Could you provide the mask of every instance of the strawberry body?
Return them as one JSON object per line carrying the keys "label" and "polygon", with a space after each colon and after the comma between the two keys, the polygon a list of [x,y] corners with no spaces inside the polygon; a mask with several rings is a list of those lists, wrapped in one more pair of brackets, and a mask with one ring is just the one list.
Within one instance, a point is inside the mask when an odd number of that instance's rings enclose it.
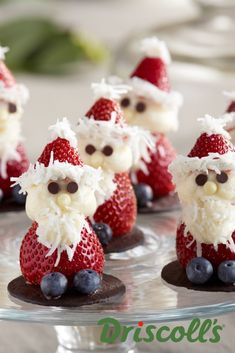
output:
{"label": "strawberry body", "polygon": [[[197,257],[197,248],[196,241],[193,241],[193,237],[189,232],[186,237],[184,234],[185,224],[182,223],[177,230],[176,245],[176,249],[178,260],[182,267],[186,267],[189,261],[196,257]],[[235,260],[235,254],[227,247],[223,244],[219,244],[217,251],[212,244],[205,244],[201,244],[202,256],[209,260],[216,269],[222,261],[229,260]],[[233,234],[233,240],[235,243],[235,231]]]}
{"label": "strawberry body", "polygon": [[19,176],[27,170],[29,166],[29,162],[25,151],[23,146],[20,143],[17,148],[17,152],[18,152],[21,158],[21,161],[12,160],[7,163],[7,173],[8,177],[5,179],[0,176],[0,188],[3,192],[4,197],[10,197],[11,193],[11,187],[12,183],[10,179],[12,178],[10,177],[17,177]]}
{"label": "strawberry body", "polygon": [[150,153],[150,162],[146,163],[148,174],[145,174],[142,170],[138,170],[136,174],[138,182],[147,184],[152,188],[155,198],[157,198],[168,195],[170,192],[174,191],[174,185],[172,181],[172,177],[168,170],[169,164],[174,160],[176,156],[176,152],[173,147],[170,143],[168,139],[162,134],[156,135],[156,147],[154,151]]}
{"label": "strawberry body", "polygon": [[135,223],[136,219],[137,212],[136,199],[130,179],[128,173],[120,173],[115,175],[114,183],[115,181],[116,185],[116,189],[112,197],[103,204],[99,206],[94,216],[95,222],[102,222],[108,224],[111,228],[113,232],[113,236],[121,236],[131,231]]}
{"label": "strawberry body", "polygon": [[63,251],[58,265],[55,268],[55,264],[57,257],[57,250],[51,256],[47,257],[46,256],[49,250],[47,247],[38,242],[37,231],[38,224],[34,222],[22,242],[20,252],[20,262],[21,270],[26,282],[33,284],[39,285],[43,276],[51,272],[61,272],[71,281],[75,273],[83,269],[93,269],[99,273],[103,273],[104,263],[104,257],[103,250],[96,235],[92,229],[89,234],[84,228],[81,235],[81,240],[75,251],[72,261],[68,260],[67,252]]}

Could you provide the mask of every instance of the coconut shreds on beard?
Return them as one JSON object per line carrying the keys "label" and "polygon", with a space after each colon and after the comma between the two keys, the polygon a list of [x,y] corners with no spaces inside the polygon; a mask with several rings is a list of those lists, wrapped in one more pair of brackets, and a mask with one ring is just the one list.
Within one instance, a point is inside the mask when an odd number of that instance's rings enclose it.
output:
{"label": "coconut shreds on beard", "polygon": [[209,197],[204,197],[202,201],[203,201],[203,206],[199,206],[195,201],[191,206],[186,204],[182,207],[182,221],[186,224],[185,231],[185,236],[187,236],[188,231],[198,243],[212,244],[216,251],[219,243],[224,244],[234,252],[235,252],[235,246],[232,237],[232,235],[235,229],[235,205],[231,204],[227,201],[219,200],[215,198]]}

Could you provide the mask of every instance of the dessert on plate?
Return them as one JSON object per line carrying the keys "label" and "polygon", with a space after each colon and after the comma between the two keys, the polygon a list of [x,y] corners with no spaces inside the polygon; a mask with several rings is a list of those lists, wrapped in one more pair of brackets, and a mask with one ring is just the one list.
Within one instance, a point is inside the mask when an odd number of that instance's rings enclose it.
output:
{"label": "dessert on plate", "polygon": [[122,95],[120,102],[127,123],[134,126],[139,126],[145,129],[151,133],[155,141],[155,149],[149,151],[149,161],[145,162],[146,166],[145,170],[138,170],[132,173],[132,177],[133,183],[139,185],[135,188],[138,190],[137,196],[140,195],[140,206],[144,206],[141,197],[145,189],[151,187],[154,197],[158,202],[155,203],[157,208],[161,197],[165,197],[174,193],[174,186],[171,175],[168,170],[168,166],[176,158],[176,152],[166,136],[167,132],[178,130],[178,110],[182,103],[182,97],[180,93],[171,90],[168,74],[168,65],[171,60],[168,50],[164,42],[160,41],[155,37],[144,39],[141,43],[141,50],[145,55],[131,74],[128,83],[132,88],[127,94]]}
{"label": "dessert on plate", "polygon": [[75,133],[71,130],[67,120],[63,119],[50,128],[52,139],[46,146],[35,165],[31,165],[28,170],[18,178],[14,178],[15,185],[20,185],[22,193],[27,193],[26,204],[26,212],[29,218],[34,222],[23,239],[20,250],[20,264],[22,275],[11,282],[8,287],[9,292],[12,296],[25,301],[42,305],[67,306],[77,306],[99,302],[121,295],[125,292],[125,287],[117,278],[103,274],[104,266],[104,255],[102,247],[87,217],[93,216],[98,204],[105,199],[103,187],[105,183],[100,170],[84,165],[76,149],[77,143]]}
{"label": "dessert on plate", "polygon": [[27,170],[29,163],[26,153],[22,144],[21,125],[21,119],[23,112],[23,107],[27,100],[28,96],[28,92],[25,86],[17,83],[13,75],[7,67],[4,61],[5,55],[9,48],[0,47],[0,210],[12,209],[14,204],[24,204],[26,198],[22,195],[19,195],[18,191],[18,187],[11,188],[11,177],[17,177]]}
{"label": "dessert on plate", "polygon": [[145,167],[144,160],[148,160],[148,148],[152,148],[152,139],[149,133],[137,127],[131,127],[126,124],[121,110],[119,104],[116,100],[126,87],[122,85],[112,85],[108,84],[103,80],[100,84],[93,84],[96,101],[83,118],[79,119],[77,127],[78,149],[83,161],[87,164],[95,168],[101,168],[105,180],[109,183],[113,183],[114,187],[112,193],[103,204],[98,207],[93,217],[94,228],[97,233],[106,253],[113,252],[120,252],[134,247],[143,243],[143,236],[141,231],[135,226],[137,211],[135,194],[129,176],[129,172],[132,166],[139,167]]}
{"label": "dessert on plate", "polygon": [[228,133],[224,128],[227,120],[223,118],[215,119],[207,115],[201,121],[201,134],[188,156],[178,156],[169,168],[173,178],[182,208],[182,214],[181,221],[178,227],[176,237],[176,245],[177,261],[167,265],[162,272],[162,277],[169,283],[197,290],[230,291],[234,290],[235,276],[235,208],[234,204],[235,198],[235,149]]}

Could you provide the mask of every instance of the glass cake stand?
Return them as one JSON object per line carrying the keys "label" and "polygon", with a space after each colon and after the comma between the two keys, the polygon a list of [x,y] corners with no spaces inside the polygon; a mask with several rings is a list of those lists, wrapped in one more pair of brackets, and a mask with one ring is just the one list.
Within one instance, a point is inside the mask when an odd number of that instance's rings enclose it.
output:
{"label": "glass cake stand", "polygon": [[113,345],[101,344],[100,339],[101,327],[96,324],[101,318],[112,317],[118,320],[123,324],[136,324],[140,321],[147,323],[157,323],[188,319],[198,316],[203,317],[217,316],[235,310],[235,293],[211,293],[192,291],[186,289],[170,287],[162,281],[160,275],[162,266],[175,258],[174,239],[175,231],[179,216],[179,212],[173,212],[166,214],[139,216],[139,225],[151,239],[148,251],[141,251],[133,250],[129,255],[108,259],[105,272],[110,273],[119,278],[125,283],[127,290],[126,294],[122,301],[70,309],[32,305],[10,298],[7,291],[8,282],[19,275],[18,253],[21,240],[30,224],[24,212],[0,214],[0,320],[16,321],[48,324],[54,326],[57,334],[59,344],[57,353],[70,352],[87,352],[92,351],[107,352],[134,352],[133,340],[130,338],[128,342]]}

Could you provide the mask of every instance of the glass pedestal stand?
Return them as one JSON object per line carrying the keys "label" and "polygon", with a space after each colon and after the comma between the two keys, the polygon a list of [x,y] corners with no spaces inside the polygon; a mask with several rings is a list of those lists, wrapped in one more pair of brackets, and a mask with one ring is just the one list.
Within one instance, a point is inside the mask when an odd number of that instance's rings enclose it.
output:
{"label": "glass pedestal stand", "polygon": [[100,340],[101,326],[97,326],[98,321],[103,318],[112,317],[124,325],[131,325],[136,326],[138,322],[143,320],[144,324],[153,323],[159,323],[190,319],[194,317],[214,317],[235,310],[235,293],[211,293],[191,291],[181,288],[169,287],[160,277],[162,267],[175,258],[175,231],[179,214],[176,212],[154,215],[139,216],[139,224],[152,241],[155,236],[155,246],[149,247],[148,251],[142,251],[132,252],[125,256],[108,259],[105,272],[110,273],[119,278],[125,283],[127,290],[126,294],[120,303],[112,302],[70,309],[54,307],[45,307],[26,303],[9,297],[7,290],[7,284],[14,278],[19,275],[18,253],[21,240],[30,224],[23,211],[16,213],[0,214],[0,320],[17,321],[53,325],[56,331],[59,345],[57,353],[80,352],[80,353],[97,352],[133,353],[135,349],[131,335],[126,342],[113,345],[102,344]]}

